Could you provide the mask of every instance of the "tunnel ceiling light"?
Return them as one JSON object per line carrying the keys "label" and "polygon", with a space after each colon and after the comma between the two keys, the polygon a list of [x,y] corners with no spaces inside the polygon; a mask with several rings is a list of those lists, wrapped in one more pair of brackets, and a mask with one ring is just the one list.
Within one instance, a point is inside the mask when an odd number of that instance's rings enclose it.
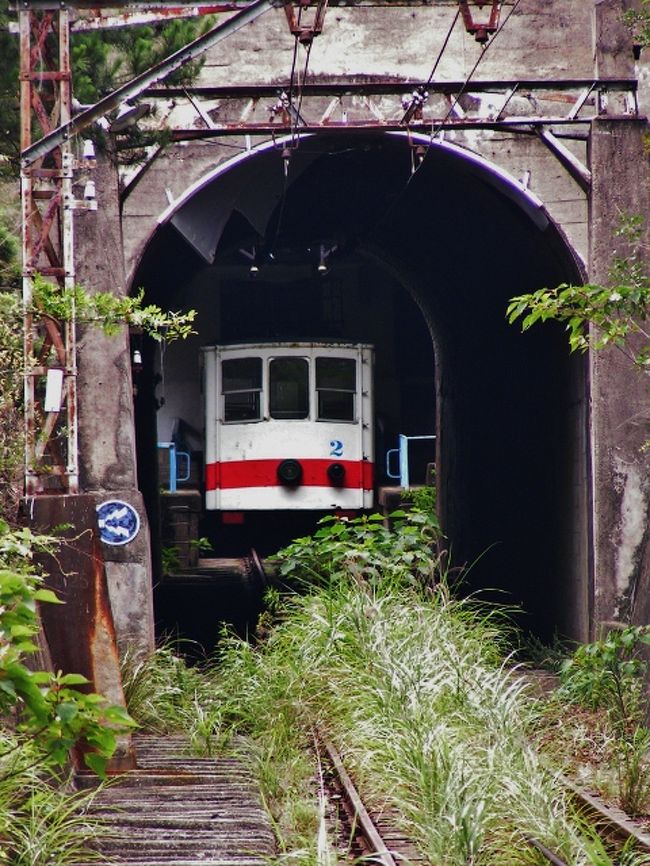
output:
{"label": "tunnel ceiling light", "polygon": [[327,261],[329,256],[337,249],[337,245],[326,248],[325,244],[321,243],[319,249],[319,262],[317,266],[317,272],[322,275],[326,274],[329,270],[329,266]]}
{"label": "tunnel ceiling light", "polygon": [[257,249],[255,245],[253,245],[250,251],[240,247],[239,252],[250,261],[249,272],[252,277],[256,277],[259,273],[260,269],[260,257]]}

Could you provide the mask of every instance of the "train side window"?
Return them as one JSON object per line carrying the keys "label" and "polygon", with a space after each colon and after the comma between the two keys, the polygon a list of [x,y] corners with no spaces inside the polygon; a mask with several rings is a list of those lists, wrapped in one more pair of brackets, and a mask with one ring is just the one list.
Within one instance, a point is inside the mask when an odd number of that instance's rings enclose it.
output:
{"label": "train side window", "polygon": [[262,368],[262,359],[258,357],[239,358],[222,361],[222,391],[224,399],[224,422],[230,422],[260,420],[261,414]]}
{"label": "train side window", "polygon": [[356,361],[350,358],[316,357],[316,386],[318,409],[318,420],[347,421],[355,421],[356,369]]}
{"label": "train side window", "polygon": [[275,419],[306,419],[309,414],[309,368],[307,359],[292,357],[272,358],[269,367],[269,409],[271,417]]}

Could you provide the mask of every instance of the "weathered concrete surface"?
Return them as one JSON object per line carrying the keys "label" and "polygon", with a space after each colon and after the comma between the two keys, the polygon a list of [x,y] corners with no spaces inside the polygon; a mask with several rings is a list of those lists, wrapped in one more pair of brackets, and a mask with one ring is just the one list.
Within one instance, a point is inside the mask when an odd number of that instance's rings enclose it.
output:
{"label": "weathered concrete surface", "polygon": [[275,841],[268,817],[262,807],[257,786],[243,761],[231,758],[201,759],[189,757],[187,738],[179,736],[161,737],[137,735],[135,739],[138,768],[101,791],[93,802],[91,812],[103,820],[108,834],[97,846],[108,864],[129,864],[139,866],[263,866],[275,858]]}
{"label": "weathered concrete surface", "polygon": [[[650,501],[650,460],[645,446],[650,434],[648,407],[650,382],[646,373],[635,369],[627,356],[616,349],[592,355],[591,364],[594,566],[594,624],[612,619],[649,621],[648,524]],[[647,158],[642,158],[645,123],[628,120],[602,119],[594,123],[591,139],[591,159],[593,183],[590,205],[591,229],[590,279],[597,282],[607,283],[614,255],[626,255],[630,251],[625,239],[616,236],[623,215],[650,213]]]}
{"label": "weathered concrete surface", "polygon": [[[648,534],[650,511],[650,456],[646,449],[650,429],[648,413],[649,383],[647,374],[636,369],[621,351],[613,350],[591,356],[591,418],[593,541],[593,595],[592,634],[597,634],[601,623],[612,620],[650,622],[650,538]],[[619,232],[625,216],[650,214],[650,177],[644,143],[647,125],[644,119],[635,120],[619,115],[620,105],[607,105],[608,114],[592,123],[589,153],[592,183],[589,205],[590,248],[589,255],[589,277],[592,282],[607,284],[614,257],[640,253]],[[594,7],[594,51],[596,70],[600,75],[621,76],[634,74],[630,33],[621,25],[621,16],[632,4],[623,0],[599,0]],[[645,250],[650,234],[646,224],[642,239]]]}
{"label": "weathered concrete surface", "polygon": [[[147,517],[137,485],[130,354],[127,329],[123,328],[114,336],[107,336],[99,328],[84,326],[78,344],[78,372],[80,482],[83,492],[95,494],[96,505],[107,499],[124,499],[135,507],[140,517],[141,529],[135,540],[120,548],[102,545],[113,614],[120,646],[135,641],[144,652],[153,648],[154,638],[149,535]],[[96,212],[82,212],[75,221],[77,281],[89,291],[110,291],[119,296],[126,294],[116,172],[109,158],[101,155],[92,176],[96,184],[99,206]]]}

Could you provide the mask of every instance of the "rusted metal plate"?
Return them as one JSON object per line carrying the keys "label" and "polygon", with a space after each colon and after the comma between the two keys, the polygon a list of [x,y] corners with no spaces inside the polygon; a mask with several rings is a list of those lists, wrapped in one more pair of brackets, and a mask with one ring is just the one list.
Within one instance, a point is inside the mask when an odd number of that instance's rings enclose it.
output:
{"label": "rusted metal plate", "polygon": [[[32,521],[35,529],[51,534],[54,527],[68,527],[61,531],[63,542],[54,554],[39,554],[39,561],[46,575],[46,585],[63,601],[64,605],[40,604],[42,622],[54,669],[82,674],[91,682],[88,688],[105,696],[110,703],[125,706],[121,680],[115,630],[110,604],[95,511],[97,498],[91,495],[43,495],[33,500]],[[135,766],[130,738],[122,738],[119,752],[109,765],[109,772],[117,772]]]}

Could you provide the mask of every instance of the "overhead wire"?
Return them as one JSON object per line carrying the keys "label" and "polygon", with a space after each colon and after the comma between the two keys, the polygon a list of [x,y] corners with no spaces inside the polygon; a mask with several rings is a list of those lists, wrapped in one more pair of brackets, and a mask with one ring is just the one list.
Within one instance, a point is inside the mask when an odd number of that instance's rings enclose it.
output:
{"label": "overhead wire", "polygon": [[[455,15],[450,26],[447,31],[445,38],[434,63],[430,73],[424,85],[420,85],[416,92],[423,92],[431,83],[437,70],[439,64],[446,49],[456,24],[460,15],[460,7],[458,7]],[[407,121],[411,106],[409,106],[406,111],[402,119],[401,123],[407,123]]]}
{"label": "overhead wire", "polygon": [[[417,165],[413,166],[410,174],[401,190],[396,194],[384,213],[375,223],[373,230],[377,229],[386,219],[406,192],[414,178],[420,170],[433,144],[434,139],[440,132],[442,128],[456,108],[462,95],[466,92],[469,84],[490,47],[502,31],[520,4],[522,0],[514,0],[512,7],[488,43],[484,45],[480,54],[464,81],[446,115],[437,125],[433,121],[428,145],[423,158]],[[447,45],[460,10],[458,9],[440,53],[436,59],[428,83],[432,81],[438,64]]]}
{"label": "overhead wire", "polygon": [[[291,152],[297,149],[300,143],[299,124],[301,120],[301,110],[304,93],[304,87],[307,77],[313,40],[313,36],[306,45],[306,56],[301,78],[298,73],[298,93],[297,108],[294,104],[294,97],[299,36],[296,32],[294,36],[294,45],[287,97],[287,101],[289,108],[290,134],[290,142],[284,144],[282,150],[284,177],[273,241],[268,248],[269,255],[275,250],[281,229],[287,197],[289,181],[289,171]],[[299,29],[304,5],[300,4],[298,13],[297,28]]]}
{"label": "overhead wire", "polygon": [[436,129],[433,121],[432,128],[430,139],[432,144],[434,136],[439,134],[443,126],[458,106],[461,96],[465,93],[470,82],[489,49],[507,24],[510,18],[520,4],[521,0],[515,0],[508,14],[501,23],[488,43],[484,45],[482,51],[476,61],[466,78],[457,94],[446,115],[439,123]]}
{"label": "overhead wire", "polygon": [[432,81],[438,66],[446,49],[456,24],[460,15],[460,7],[458,7],[456,13],[447,33],[444,41],[439,52],[432,69],[426,82],[428,86]]}

